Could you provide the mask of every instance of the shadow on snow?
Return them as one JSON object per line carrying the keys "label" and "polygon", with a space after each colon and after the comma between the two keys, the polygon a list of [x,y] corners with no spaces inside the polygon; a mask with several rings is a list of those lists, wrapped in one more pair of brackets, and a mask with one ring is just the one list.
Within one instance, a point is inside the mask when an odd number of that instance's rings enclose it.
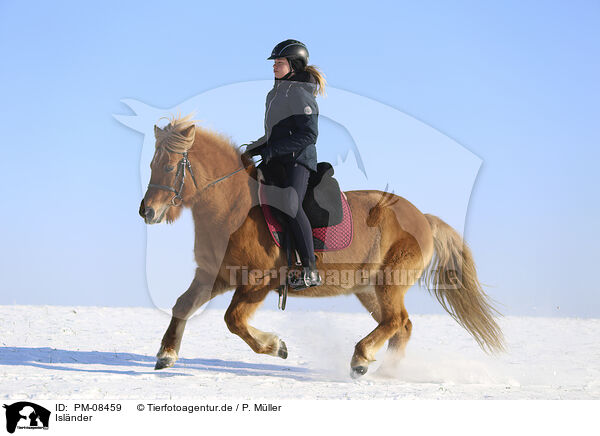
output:
{"label": "shadow on snow", "polygon": [[[154,371],[155,357],[131,353],[99,351],[76,351],[56,349],[48,347],[31,348],[25,347],[0,347],[0,365],[13,366],[22,365],[51,370],[129,375],[135,376],[152,374],[158,376],[192,376],[193,374],[179,372],[159,371]],[[258,364],[235,361],[228,361],[216,359],[197,359],[179,358],[174,369],[183,370],[192,370],[222,373],[229,373],[242,376],[269,376],[289,378],[300,381],[308,381],[313,380],[309,370],[295,367],[269,364]],[[124,370],[101,368],[87,368],[64,366],[69,365],[87,365],[132,367],[136,369]]]}

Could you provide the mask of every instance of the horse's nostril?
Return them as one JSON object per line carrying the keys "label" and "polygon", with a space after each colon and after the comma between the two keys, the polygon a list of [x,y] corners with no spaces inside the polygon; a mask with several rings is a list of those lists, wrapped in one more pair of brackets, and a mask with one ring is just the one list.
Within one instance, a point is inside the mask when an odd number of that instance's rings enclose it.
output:
{"label": "horse's nostril", "polygon": [[154,217],[154,212],[153,208],[145,208],[145,218],[146,222],[152,221],[152,220]]}

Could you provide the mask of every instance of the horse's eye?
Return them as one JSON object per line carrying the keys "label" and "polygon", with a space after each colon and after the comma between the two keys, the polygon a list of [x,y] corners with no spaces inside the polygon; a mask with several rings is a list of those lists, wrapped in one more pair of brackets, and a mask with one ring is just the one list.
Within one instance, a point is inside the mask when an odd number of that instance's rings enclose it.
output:
{"label": "horse's eye", "polygon": [[168,165],[166,167],[165,165],[165,170],[166,172],[170,172],[174,170],[174,166]]}

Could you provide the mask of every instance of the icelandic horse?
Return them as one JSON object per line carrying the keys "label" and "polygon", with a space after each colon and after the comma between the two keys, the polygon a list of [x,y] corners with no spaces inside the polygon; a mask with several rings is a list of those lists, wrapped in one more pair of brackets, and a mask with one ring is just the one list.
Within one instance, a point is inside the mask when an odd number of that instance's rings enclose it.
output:
{"label": "icelandic horse", "polygon": [[[284,271],[287,265],[286,253],[273,242],[259,204],[257,186],[257,170],[251,161],[242,162],[240,153],[227,137],[199,127],[188,117],[173,118],[165,128],[155,126],[156,148],[151,164],[150,183],[141,203],[139,213],[147,224],[172,223],[179,217],[184,206],[191,209],[195,230],[194,254],[197,267],[189,288],[178,298],[172,310],[172,318],[161,342],[155,369],[172,367],[177,359],[186,322],[196,310],[216,296],[230,290],[236,290],[224,317],[227,327],[247,343],[254,352],[287,358],[287,346],[277,335],[261,331],[249,324],[249,320],[269,293],[278,287],[281,277],[273,272]],[[496,352],[504,349],[503,335],[494,318],[498,313],[481,287],[470,250],[456,231],[438,217],[422,213],[407,200],[394,194],[375,190],[345,192],[352,212],[354,238],[348,247],[338,251],[317,253],[317,267],[322,274],[324,285],[301,290],[289,290],[289,296],[318,297],[354,294],[378,324],[374,330],[356,344],[350,365],[353,378],[365,374],[377,351],[388,341],[388,352],[402,358],[413,326],[404,303],[405,294],[414,283],[421,281],[455,320],[468,331],[485,352]],[[358,278],[350,285],[340,282],[340,272]],[[221,177],[245,167],[225,180]]]}

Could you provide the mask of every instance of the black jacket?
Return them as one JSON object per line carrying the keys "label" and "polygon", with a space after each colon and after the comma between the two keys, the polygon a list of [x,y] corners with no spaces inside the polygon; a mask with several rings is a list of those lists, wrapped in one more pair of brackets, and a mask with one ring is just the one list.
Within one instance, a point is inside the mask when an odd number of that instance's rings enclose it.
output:
{"label": "black jacket", "polygon": [[261,154],[264,162],[271,160],[278,161],[283,164],[294,162],[299,163],[311,170],[316,171],[317,160],[316,145],[318,133],[318,106],[313,92],[316,86],[315,80],[310,73],[303,71],[284,79],[275,80],[275,84],[272,90],[267,94],[264,125],[265,129],[265,135],[249,145],[247,150],[254,155]]}

